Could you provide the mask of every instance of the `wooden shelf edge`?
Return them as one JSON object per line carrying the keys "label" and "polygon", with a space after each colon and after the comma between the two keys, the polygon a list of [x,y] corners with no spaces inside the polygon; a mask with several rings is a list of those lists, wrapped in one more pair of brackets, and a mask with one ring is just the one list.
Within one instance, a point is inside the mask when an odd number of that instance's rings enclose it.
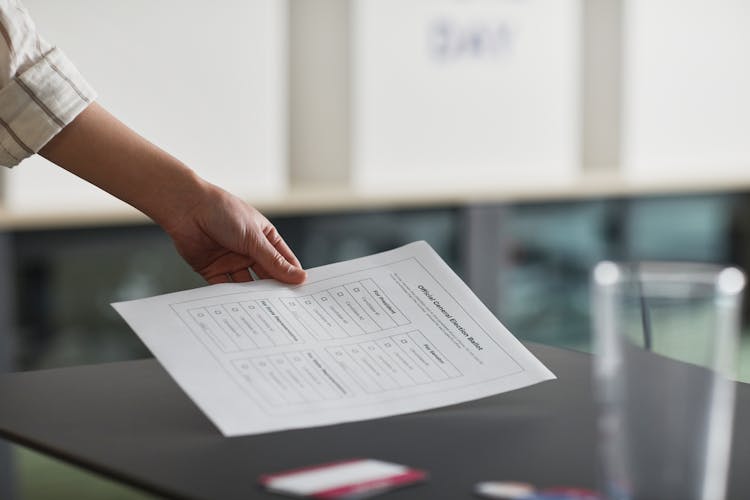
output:
{"label": "wooden shelf edge", "polygon": [[[345,186],[299,186],[290,188],[286,194],[267,198],[259,197],[249,201],[268,216],[303,215],[391,209],[414,209],[475,204],[530,203],[581,200],[596,198],[671,195],[750,191],[750,179],[696,179],[634,180],[611,174],[586,174],[575,180],[534,185],[502,185],[463,186],[437,189],[404,188],[397,190],[373,189],[364,190]],[[122,208],[20,212],[0,208],[0,230],[24,230],[139,225],[152,223],[147,217],[131,207],[123,204]]]}

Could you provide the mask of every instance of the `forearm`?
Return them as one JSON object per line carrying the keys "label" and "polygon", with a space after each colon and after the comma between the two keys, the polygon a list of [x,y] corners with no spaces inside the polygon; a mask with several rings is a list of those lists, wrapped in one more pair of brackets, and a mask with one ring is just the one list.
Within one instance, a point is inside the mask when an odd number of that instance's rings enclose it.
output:
{"label": "forearm", "polygon": [[97,186],[140,210],[164,227],[177,221],[188,212],[210,186],[181,162],[134,132],[96,103],[92,103],[57,135],[39,151],[42,156],[79,177]]}

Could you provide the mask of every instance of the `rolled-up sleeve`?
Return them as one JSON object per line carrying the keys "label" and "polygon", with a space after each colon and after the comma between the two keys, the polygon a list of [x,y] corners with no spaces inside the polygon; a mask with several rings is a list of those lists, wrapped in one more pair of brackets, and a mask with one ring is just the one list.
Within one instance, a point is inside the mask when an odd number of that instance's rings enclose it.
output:
{"label": "rolled-up sleeve", "polygon": [[60,49],[51,46],[38,35],[29,14],[18,2],[11,0],[0,0],[0,86],[0,165],[11,167],[37,152],[95,99],[94,91]]}

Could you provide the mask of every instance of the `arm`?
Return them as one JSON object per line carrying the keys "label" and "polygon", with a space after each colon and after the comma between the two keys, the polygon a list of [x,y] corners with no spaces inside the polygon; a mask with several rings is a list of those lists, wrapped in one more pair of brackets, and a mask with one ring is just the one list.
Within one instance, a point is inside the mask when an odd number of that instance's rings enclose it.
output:
{"label": "arm", "polygon": [[0,165],[11,167],[37,152],[76,175],[96,185],[146,213],[165,229],[186,261],[210,283],[251,280],[250,267],[261,278],[272,277],[290,283],[299,283],[306,277],[296,258],[266,218],[253,208],[225,191],[202,180],[183,164],[133,132],[94,102],[95,93],[62,52],[39,36],[29,14],[17,0],[0,0]]}
{"label": "arm", "polygon": [[38,152],[47,159],[108,192],[142,211],[163,227],[172,238],[178,251],[188,263],[210,283],[251,280],[249,267],[261,278],[274,278],[289,283],[301,283],[306,275],[299,262],[272,225],[260,212],[229,193],[203,180],[178,160],[150,143],[123,124],[96,103],[92,103]]}

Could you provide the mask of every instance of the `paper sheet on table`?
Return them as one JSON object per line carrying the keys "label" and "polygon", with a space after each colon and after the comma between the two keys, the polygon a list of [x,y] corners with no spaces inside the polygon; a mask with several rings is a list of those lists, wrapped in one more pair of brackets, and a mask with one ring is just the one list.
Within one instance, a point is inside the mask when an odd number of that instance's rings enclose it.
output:
{"label": "paper sheet on table", "polygon": [[308,270],[308,281],[296,287],[269,280],[252,283],[223,284],[132,301],[113,304],[173,378],[226,437],[368,419],[424,410],[489,396],[554,378],[553,374],[504,327],[426,242],[416,242],[390,251]]}

